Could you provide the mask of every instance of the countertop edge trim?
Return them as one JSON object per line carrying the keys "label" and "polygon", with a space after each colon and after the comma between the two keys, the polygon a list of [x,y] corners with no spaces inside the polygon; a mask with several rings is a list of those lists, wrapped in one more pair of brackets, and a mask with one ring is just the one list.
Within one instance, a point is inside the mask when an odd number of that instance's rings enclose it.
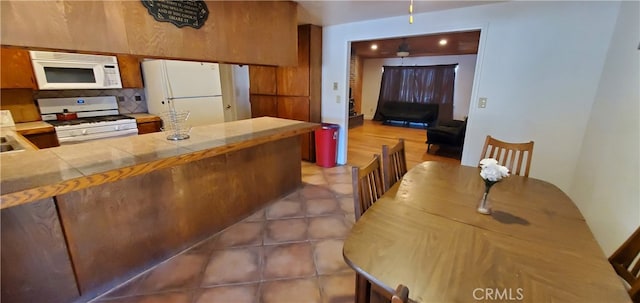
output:
{"label": "countertop edge trim", "polygon": [[298,129],[254,139],[247,141],[243,141],[209,149],[189,153],[149,162],[84,176],[56,183],[5,194],[0,196],[0,209],[12,207],[63,194],[82,189],[116,181],[166,168],[184,164],[206,158],[212,157],[278,140],[299,135],[313,131],[321,126],[319,125],[312,125]]}

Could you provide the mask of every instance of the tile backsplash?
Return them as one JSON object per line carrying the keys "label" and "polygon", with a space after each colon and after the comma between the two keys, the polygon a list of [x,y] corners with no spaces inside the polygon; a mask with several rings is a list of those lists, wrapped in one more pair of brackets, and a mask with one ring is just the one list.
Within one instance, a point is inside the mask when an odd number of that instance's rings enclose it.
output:
{"label": "tile backsplash", "polygon": [[[116,96],[118,103],[120,113],[124,114],[129,113],[143,113],[147,112],[146,96],[145,95],[144,89],[112,89],[98,90],[92,89],[94,90],[50,90],[34,91],[34,99],[45,98],[85,97],[106,96]],[[139,101],[135,100],[137,96],[141,100]]]}

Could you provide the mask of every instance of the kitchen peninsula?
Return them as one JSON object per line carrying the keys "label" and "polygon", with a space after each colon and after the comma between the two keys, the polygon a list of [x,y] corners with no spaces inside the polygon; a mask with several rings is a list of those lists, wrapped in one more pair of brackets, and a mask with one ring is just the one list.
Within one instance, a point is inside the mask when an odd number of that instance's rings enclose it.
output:
{"label": "kitchen peninsula", "polygon": [[86,301],[119,284],[247,216],[270,201],[301,186],[300,135],[313,131],[319,124],[274,118],[263,117],[192,128],[189,139],[181,141],[166,141],[167,133],[156,133],[70,145],[36,151],[27,151],[0,155],[0,191],[2,258],[1,300],[9,302],[61,302]]}

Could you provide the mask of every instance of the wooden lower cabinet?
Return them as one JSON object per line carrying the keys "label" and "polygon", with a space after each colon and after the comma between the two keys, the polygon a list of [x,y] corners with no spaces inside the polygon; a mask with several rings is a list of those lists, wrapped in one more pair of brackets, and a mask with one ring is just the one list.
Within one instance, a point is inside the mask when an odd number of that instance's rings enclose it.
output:
{"label": "wooden lower cabinet", "polygon": [[0,282],[1,296],[0,301],[18,303],[25,302],[71,302],[79,297],[79,291],[77,287],[65,240],[61,227],[53,198],[49,198],[26,204],[0,210],[0,241],[2,245],[0,252],[1,259],[0,270],[1,278]]}
{"label": "wooden lower cabinet", "polygon": [[[310,117],[309,106],[310,102],[309,97],[287,96],[277,96],[277,109],[278,117],[288,119],[304,121],[310,121]],[[314,132],[302,135],[301,136],[301,159],[313,162],[315,161],[315,149]]]}
{"label": "wooden lower cabinet", "polygon": [[40,149],[48,148],[52,147],[56,147],[60,145],[56,135],[55,131],[51,132],[42,133],[23,135],[24,137]]}
{"label": "wooden lower cabinet", "polygon": [[278,112],[277,97],[270,95],[257,95],[251,94],[250,98],[252,117],[253,118],[268,116],[273,117],[278,117]]}
{"label": "wooden lower cabinet", "polygon": [[277,96],[277,107],[278,117],[295,120],[305,121],[309,121],[310,117],[309,106],[309,97],[299,96]]}
{"label": "wooden lower cabinet", "polygon": [[[309,110],[310,104],[310,98],[302,96],[282,96],[260,95],[252,94],[250,97],[252,113],[252,118],[267,116],[304,121],[310,121],[310,114]],[[301,135],[301,159],[306,161],[315,162],[315,145],[314,132],[307,134]]]}
{"label": "wooden lower cabinet", "polygon": [[137,123],[138,133],[139,135],[142,134],[158,132],[162,131],[161,130],[161,121],[150,121],[152,122],[147,122]]}

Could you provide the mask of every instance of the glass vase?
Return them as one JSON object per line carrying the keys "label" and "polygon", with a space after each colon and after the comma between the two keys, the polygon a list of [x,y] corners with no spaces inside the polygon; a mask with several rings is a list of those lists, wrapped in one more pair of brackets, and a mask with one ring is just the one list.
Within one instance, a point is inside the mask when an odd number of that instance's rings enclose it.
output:
{"label": "glass vase", "polygon": [[481,199],[478,206],[477,211],[482,214],[491,214],[491,207],[490,202],[488,198],[489,192],[491,188],[494,184],[498,182],[499,181],[490,181],[485,179],[485,190]]}

